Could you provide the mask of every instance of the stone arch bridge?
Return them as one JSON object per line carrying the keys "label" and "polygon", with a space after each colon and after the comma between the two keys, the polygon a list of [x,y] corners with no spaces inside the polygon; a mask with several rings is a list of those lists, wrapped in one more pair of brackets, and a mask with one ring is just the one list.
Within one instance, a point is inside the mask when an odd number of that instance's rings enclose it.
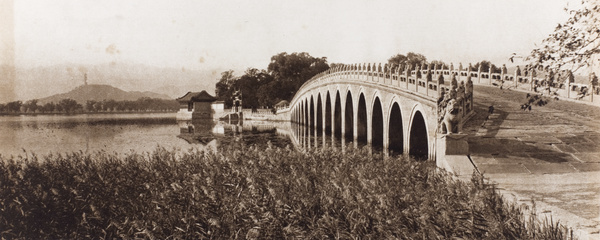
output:
{"label": "stone arch bridge", "polygon": [[436,149],[440,137],[453,132],[457,132],[473,110],[471,77],[460,82],[461,71],[448,69],[430,70],[411,69],[406,66],[398,66],[391,68],[386,65],[355,64],[337,67],[317,75],[302,85],[290,103],[289,108],[279,110],[278,113],[288,114],[291,122],[307,127],[313,136],[329,135],[350,141],[377,146],[396,154],[407,154],[420,158],[436,160]]}

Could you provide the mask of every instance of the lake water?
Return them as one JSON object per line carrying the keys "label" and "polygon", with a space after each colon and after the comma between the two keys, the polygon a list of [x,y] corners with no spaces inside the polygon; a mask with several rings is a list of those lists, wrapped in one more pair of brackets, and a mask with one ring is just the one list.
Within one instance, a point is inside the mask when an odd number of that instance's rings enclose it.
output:
{"label": "lake water", "polygon": [[192,148],[203,149],[210,148],[215,149],[224,144],[228,144],[234,141],[242,141],[249,144],[265,144],[270,141],[274,145],[280,147],[291,146],[298,147],[302,142],[307,147],[312,140],[303,140],[309,131],[296,127],[291,127],[289,122],[250,122],[246,121],[242,124],[230,124],[222,122],[204,121],[176,121],[174,113],[144,113],[142,114],[88,114],[74,115],[0,116],[0,155],[7,157],[34,153],[40,156],[59,153],[78,152],[91,153],[99,151],[114,152],[118,154],[127,154],[133,152],[151,152],[159,146],[169,149],[177,149],[186,150]]}

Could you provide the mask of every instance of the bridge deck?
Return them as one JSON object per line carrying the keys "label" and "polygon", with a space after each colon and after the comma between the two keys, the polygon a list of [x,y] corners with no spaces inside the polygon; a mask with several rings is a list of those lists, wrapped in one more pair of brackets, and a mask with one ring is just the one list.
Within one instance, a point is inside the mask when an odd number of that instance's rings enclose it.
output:
{"label": "bridge deck", "polygon": [[[525,93],[508,90],[501,90],[496,87],[475,86],[474,99],[476,115],[466,124],[464,131],[469,134],[469,143],[472,159],[480,171],[485,172],[485,176],[497,183],[500,187],[517,194],[525,201],[536,200],[565,211],[587,221],[597,229],[600,222],[600,108],[566,101],[552,101],[545,107],[535,107],[530,111],[521,111],[520,106],[525,100]],[[488,115],[488,107],[493,104],[495,113]]]}

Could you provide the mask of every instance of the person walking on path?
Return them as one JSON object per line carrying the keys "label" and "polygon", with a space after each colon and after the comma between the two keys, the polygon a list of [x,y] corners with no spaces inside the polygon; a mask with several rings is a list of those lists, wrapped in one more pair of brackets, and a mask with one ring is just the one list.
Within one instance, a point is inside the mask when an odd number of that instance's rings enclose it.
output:
{"label": "person walking on path", "polygon": [[488,119],[489,120],[490,115],[493,114],[494,110],[494,107],[492,103],[488,108],[488,114],[485,119],[483,125],[485,125],[485,123]]}

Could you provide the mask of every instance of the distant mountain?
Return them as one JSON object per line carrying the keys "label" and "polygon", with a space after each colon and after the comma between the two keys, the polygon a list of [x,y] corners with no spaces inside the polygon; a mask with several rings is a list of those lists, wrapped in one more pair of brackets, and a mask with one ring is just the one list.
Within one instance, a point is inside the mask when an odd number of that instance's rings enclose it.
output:
{"label": "distant mountain", "polygon": [[108,85],[92,84],[87,85],[82,85],[66,93],[53,95],[45,98],[39,99],[39,104],[45,104],[50,102],[54,102],[56,103],[63,99],[69,98],[74,100],[81,104],[85,104],[89,100],[99,101],[106,100],[124,101],[125,100],[133,101],[143,97],[166,99],[174,99],[166,95],[147,91],[145,92],[134,91],[128,92]]}

